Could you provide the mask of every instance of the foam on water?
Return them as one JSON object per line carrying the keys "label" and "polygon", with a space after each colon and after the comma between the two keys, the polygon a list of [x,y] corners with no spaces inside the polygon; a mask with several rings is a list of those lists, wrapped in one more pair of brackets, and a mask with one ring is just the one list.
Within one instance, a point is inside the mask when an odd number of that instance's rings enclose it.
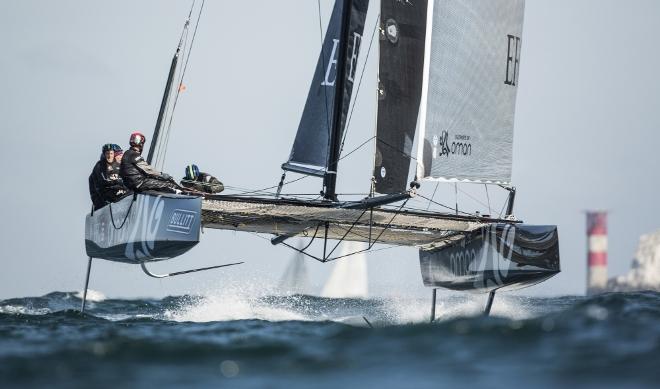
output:
{"label": "foam on water", "polygon": [[48,314],[52,312],[49,308],[31,308],[27,306],[6,305],[4,306],[0,306],[0,313],[16,315],[16,314],[27,315],[44,315]]}
{"label": "foam on water", "polygon": [[[101,302],[107,299],[106,298],[106,297],[102,292],[90,289],[88,289],[87,294],[87,301],[96,302]],[[74,296],[82,300],[83,296],[83,291],[78,291]]]}
{"label": "foam on water", "polygon": [[[363,317],[376,326],[399,325],[426,323],[430,320],[431,299],[395,296],[369,299],[352,298],[348,299],[327,298],[303,295],[278,296],[275,291],[242,284],[226,284],[219,288],[206,290],[199,298],[191,298],[176,308],[165,312],[164,319],[182,322],[220,322],[238,320],[262,320],[274,322],[287,321],[332,321],[349,324],[361,325],[365,324]],[[478,316],[482,314],[487,295],[441,293],[437,294],[436,317],[438,321],[451,320],[457,318]],[[542,314],[533,310],[525,298],[502,294],[497,296],[490,315],[515,320],[523,320]]]}
{"label": "foam on water", "polygon": [[[457,318],[478,316],[482,314],[487,300],[487,294],[465,294],[439,293],[436,305],[436,321],[452,320]],[[430,321],[431,299],[407,298],[390,297],[384,300],[386,307],[387,317],[392,324],[401,325],[405,324],[424,323]],[[501,294],[496,296],[490,315],[513,320],[523,320],[537,316],[543,313],[532,310],[525,298]]]}
{"label": "foam on water", "polygon": [[166,318],[176,321],[185,322],[203,322],[226,321],[255,319],[259,320],[276,321],[307,320],[305,317],[289,309],[272,306],[261,298],[267,296],[269,291],[243,284],[226,285],[218,289],[207,290],[200,299],[188,303],[175,310],[166,311]]}

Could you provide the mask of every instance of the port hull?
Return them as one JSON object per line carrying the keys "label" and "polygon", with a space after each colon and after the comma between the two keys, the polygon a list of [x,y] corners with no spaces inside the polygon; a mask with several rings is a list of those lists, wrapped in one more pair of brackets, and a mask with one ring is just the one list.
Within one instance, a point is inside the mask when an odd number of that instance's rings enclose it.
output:
{"label": "port hull", "polygon": [[185,253],[199,242],[201,219],[201,198],[195,197],[145,193],[128,196],[116,203],[110,204],[86,216],[85,239],[86,252],[89,257],[133,264],[170,259]]}

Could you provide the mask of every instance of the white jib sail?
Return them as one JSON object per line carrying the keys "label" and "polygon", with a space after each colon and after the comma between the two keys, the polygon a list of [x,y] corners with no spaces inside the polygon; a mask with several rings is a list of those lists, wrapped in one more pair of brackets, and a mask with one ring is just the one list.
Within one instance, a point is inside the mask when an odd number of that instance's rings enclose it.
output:
{"label": "white jib sail", "polygon": [[[335,264],[329,278],[323,288],[321,295],[322,297],[341,298],[368,298],[368,280],[366,256],[364,252],[335,260]],[[366,248],[363,243],[355,242],[344,242],[341,255],[345,255],[362,250]]]}
{"label": "white jib sail", "polygon": [[514,118],[520,60],[524,11],[524,0],[436,0],[430,2],[427,41],[424,87],[420,111],[418,160],[423,166],[419,175],[428,179],[455,180],[506,183],[511,181]]}

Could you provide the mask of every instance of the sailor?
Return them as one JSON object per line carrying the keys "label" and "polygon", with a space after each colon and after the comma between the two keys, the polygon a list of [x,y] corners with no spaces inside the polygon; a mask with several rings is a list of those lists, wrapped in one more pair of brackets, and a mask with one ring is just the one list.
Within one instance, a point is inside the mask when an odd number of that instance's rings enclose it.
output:
{"label": "sailor", "polygon": [[185,176],[181,181],[181,186],[198,191],[211,194],[216,194],[222,192],[224,188],[223,184],[218,179],[211,175],[200,171],[197,165],[191,164],[186,167],[185,172]]}
{"label": "sailor", "polygon": [[99,191],[99,187],[98,183],[102,180],[101,173],[101,165],[105,158],[105,151],[107,145],[103,145],[102,150],[101,157],[94,166],[92,171],[88,179],[89,190],[92,203],[93,203],[93,209],[96,210],[104,206],[105,202],[103,200]]}
{"label": "sailor", "polygon": [[152,191],[181,194],[182,192],[178,184],[174,181],[170,175],[157,170],[146,162],[141,154],[147,138],[139,132],[135,132],[131,134],[129,141],[130,147],[123,155],[121,162],[120,174],[128,188],[137,192]]}
{"label": "sailor", "polygon": [[113,144],[112,146],[114,153],[115,157],[115,161],[120,164],[124,153],[122,147],[116,144]]}
{"label": "sailor", "polygon": [[105,144],[102,148],[102,152],[101,157],[95,166],[89,178],[89,184],[90,194],[95,209],[99,209],[108,203],[115,202],[130,192],[124,185],[119,173],[120,165],[115,160],[115,153],[112,144]]}

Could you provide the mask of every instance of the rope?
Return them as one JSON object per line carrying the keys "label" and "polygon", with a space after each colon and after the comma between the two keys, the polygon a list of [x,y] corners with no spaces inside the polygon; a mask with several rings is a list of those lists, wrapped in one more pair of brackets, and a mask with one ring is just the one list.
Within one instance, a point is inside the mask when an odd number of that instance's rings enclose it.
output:
{"label": "rope", "polygon": [[309,243],[303,248],[302,247],[301,251],[304,251],[309,248],[315,239],[317,235],[319,228],[321,224],[317,224],[314,234],[311,239]]}
{"label": "rope", "polygon": [[127,220],[133,205],[136,201],[136,197],[134,195],[134,199],[132,200],[125,217],[123,221],[119,227],[116,226],[112,209],[112,203],[109,204],[109,208],[111,219],[112,224],[115,230],[119,230],[122,229],[125,224]]}

